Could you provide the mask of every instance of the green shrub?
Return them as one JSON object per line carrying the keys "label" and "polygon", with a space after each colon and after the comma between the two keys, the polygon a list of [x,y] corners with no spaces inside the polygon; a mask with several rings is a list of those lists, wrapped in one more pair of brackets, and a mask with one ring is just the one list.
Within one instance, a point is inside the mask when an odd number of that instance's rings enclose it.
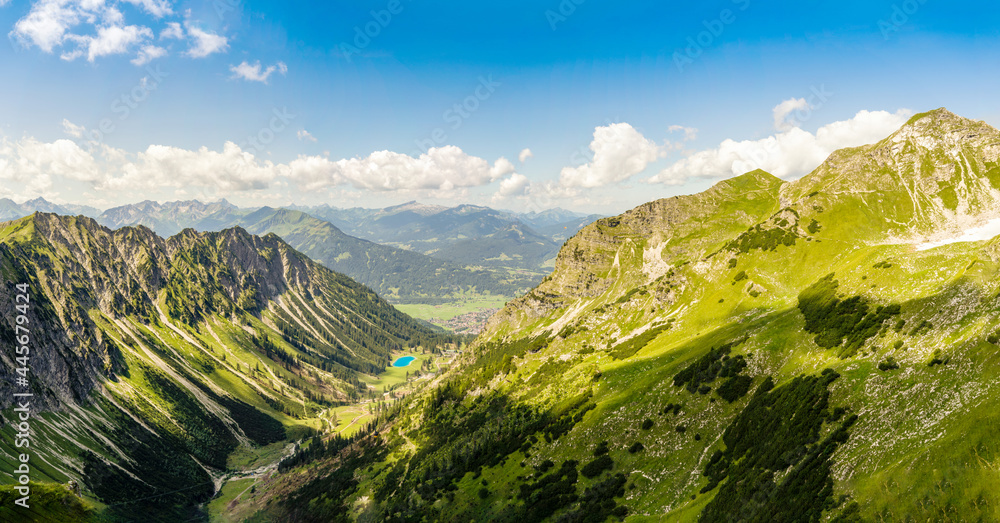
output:
{"label": "green shrub", "polygon": [[895,370],[899,368],[899,366],[896,362],[893,357],[889,357],[883,361],[878,364],[878,369],[883,372],[886,372],[891,370]]}
{"label": "green shrub", "polygon": [[893,317],[900,315],[901,307],[897,304],[876,307],[875,311],[871,311],[868,301],[860,295],[842,299],[837,296],[838,282],[831,273],[800,293],[798,299],[798,306],[805,319],[805,331],[817,335],[814,339],[816,344],[827,349],[844,345],[844,349],[840,353],[841,357],[850,357],[870,338],[877,334],[884,323]]}
{"label": "green shrub", "polygon": [[721,384],[717,390],[718,395],[729,403],[733,403],[747,394],[752,383],[752,378],[748,376],[738,375],[729,378]]}
{"label": "green shrub", "polygon": [[699,392],[706,395],[710,390],[710,386],[706,391],[704,384],[712,383],[718,377],[728,378],[740,374],[747,366],[745,359],[741,354],[734,357],[729,357],[732,348],[745,340],[741,339],[735,342],[728,343],[713,349],[674,376],[674,386],[685,386],[690,393]]}
{"label": "green shrub", "polygon": [[[704,474],[710,481],[700,490],[707,493],[722,484],[718,492],[701,513],[699,521],[708,523],[733,521],[733,509],[739,507],[739,520],[783,523],[820,521],[824,510],[834,507],[833,482],[830,476],[831,458],[838,446],[848,440],[848,431],[858,418],[852,415],[823,439],[819,438],[827,411],[830,394],[828,385],[840,376],[828,368],[819,376],[801,376],[776,389],[770,376],[757,390],[745,409],[735,417],[723,433],[724,448],[713,453],[705,467]],[[777,474],[782,474],[780,481],[774,480]]]}
{"label": "green shrub", "polygon": [[598,476],[606,470],[612,470],[614,463],[612,459],[609,455],[605,454],[600,456],[599,456],[584,466],[580,470],[581,474],[588,478],[593,478]]}

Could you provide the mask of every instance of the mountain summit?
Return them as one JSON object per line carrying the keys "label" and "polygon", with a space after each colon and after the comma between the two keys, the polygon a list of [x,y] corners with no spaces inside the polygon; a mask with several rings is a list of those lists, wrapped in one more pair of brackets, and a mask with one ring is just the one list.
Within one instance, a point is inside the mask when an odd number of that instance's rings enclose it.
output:
{"label": "mountain summit", "polygon": [[836,151],[812,173],[786,186],[782,192],[783,199],[793,203],[792,207],[813,217],[811,209],[821,207],[837,215],[842,211],[851,216],[840,216],[830,224],[831,228],[843,227],[845,231],[872,242],[888,238],[913,239],[935,234],[950,234],[1000,216],[1000,132],[983,122],[960,117],[943,108],[913,116],[902,128],[876,144]]}

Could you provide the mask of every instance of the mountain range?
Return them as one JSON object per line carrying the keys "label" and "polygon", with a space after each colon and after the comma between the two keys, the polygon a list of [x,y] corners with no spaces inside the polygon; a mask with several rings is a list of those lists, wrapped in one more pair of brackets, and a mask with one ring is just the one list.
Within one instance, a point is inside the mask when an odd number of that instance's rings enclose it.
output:
{"label": "mountain range", "polygon": [[455,366],[347,447],[318,448],[304,464],[286,468],[258,498],[242,500],[228,512],[275,520],[598,521],[628,517],[630,521],[991,521],[1000,519],[1000,491],[994,488],[1000,445],[996,434],[1000,337],[1000,240],[987,233],[1000,215],[1000,131],[941,109],[916,115],[898,131],[878,143],[834,152],[815,172],[790,183],[758,170],[717,184],[706,192],[655,201],[586,226],[560,250],[554,272],[532,291],[506,305]]}
{"label": "mountain range", "polygon": [[100,210],[89,206],[68,204],[62,205],[54,204],[42,198],[31,199],[19,204],[8,198],[4,198],[0,200],[0,220],[10,220],[30,215],[36,212],[42,212],[53,213],[63,215],[82,215],[95,218],[101,214]]}
{"label": "mountain range", "polygon": [[[369,286],[394,303],[429,304],[460,302],[474,296],[514,297],[536,284],[549,271],[558,247],[555,241],[534,231],[513,214],[469,205],[449,208],[411,203],[384,209],[337,209],[327,206],[285,209],[241,209],[223,200],[212,203],[189,201],[161,203],[148,201],[109,209],[97,218],[102,224],[114,228],[130,225],[144,225],[163,235],[173,235],[186,228],[198,230],[217,230],[238,225],[258,234],[277,233],[292,245],[330,268],[341,272]],[[575,231],[592,217],[558,209],[541,214],[524,215],[526,219],[552,230],[556,237]]]}
{"label": "mountain range", "polygon": [[[256,237],[240,226],[210,233],[186,230],[165,240],[143,226],[108,229],[87,218],[37,214],[1,225],[0,261],[7,283],[1,297],[12,303],[16,283],[27,282],[35,294],[29,323],[36,326],[39,460],[51,496],[37,509],[64,522],[142,516],[229,521],[674,521],[724,522],[1000,521],[998,405],[1000,393],[1000,131],[941,109],[916,115],[895,133],[876,143],[835,152],[812,173],[791,182],[759,170],[719,182],[706,192],[657,200],[587,225],[561,246],[551,274],[495,315],[471,346],[421,327],[367,288],[310,260],[272,232]],[[451,358],[419,379],[404,370],[409,394],[372,388],[370,374],[384,374],[394,355],[418,346]],[[299,211],[269,209],[241,217],[251,230],[334,225]],[[348,403],[364,409],[366,424],[336,425],[327,412]],[[3,352],[2,405],[10,408],[17,364]],[[13,467],[12,426],[0,430],[1,455]],[[51,482],[81,481],[86,501]],[[15,335],[10,311],[2,334],[11,346]],[[249,466],[235,457],[255,456]]]}
{"label": "mountain range", "polygon": [[339,209],[327,206],[300,209],[335,224],[349,234],[383,244],[398,246],[457,263],[537,270],[555,257],[559,247],[558,242],[566,239],[585,225],[601,217],[597,215],[585,215],[557,208],[538,213],[534,212],[521,214],[472,205],[462,205],[451,208],[410,202],[405,204],[379,209]]}

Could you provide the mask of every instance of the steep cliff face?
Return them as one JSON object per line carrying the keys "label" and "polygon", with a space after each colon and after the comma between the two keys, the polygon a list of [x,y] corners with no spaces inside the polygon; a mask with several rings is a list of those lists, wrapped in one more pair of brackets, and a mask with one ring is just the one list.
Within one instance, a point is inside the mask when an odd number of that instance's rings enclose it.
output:
{"label": "steep cliff face", "polygon": [[535,289],[510,304],[490,320],[490,327],[506,333],[515,324],[526,324],[579,299],[594,298],[609,292],[623,294],[633,288],[646,285],[671,273],[671,268],[697,261],[718,250],[748,228],[779,211],[779,191],[784,182],[770,174],[759,170],[719,183],[704,193],[659,200],[642,205],[619,216],[601,219],[586,227],[568,241],[559,252],[554,273]]}

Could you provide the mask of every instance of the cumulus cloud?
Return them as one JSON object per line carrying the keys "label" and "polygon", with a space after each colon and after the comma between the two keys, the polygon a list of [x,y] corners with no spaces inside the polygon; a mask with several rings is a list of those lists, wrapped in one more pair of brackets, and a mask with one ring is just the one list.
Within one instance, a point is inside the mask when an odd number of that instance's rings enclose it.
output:
{"label": "cumulus cloud", "polygon": [[793,178],[806,174],[818,166],[834,151],[846,147],[852,147],[876,142],[895,131],[905,123],[911,114],[910,110],[902,109],[894,113],[883,111],[861,111],[849,120],[832,123],[820,128],[813,134],[796,127],[780,133],[758,140],[737,141],[728,139],[715,148],[696,152],[668,167],[647,181],[654,183],[676,185],[685,183],[691,178],[720,178],[738,175],[760,168],[782,178]]}
{"label": "cumulus cloud", "polygon": [[787,119],[794,111],[805,111],[811,109],[811,106],[805,98],[794,98],[783,101],[772,109],[775,130],[782,131],[787,131],[793,128],[800,126],[801,122],[794,120]]}
{"label": "cumulus cloud", "polygon": [[662,153],[661,148],[651,141],[645,138],[642,134],[627,123],[617,123],[602,127],[597,127],[594,132],[593,139],[589,147],[593,154],[593,160],[579,167],[566,167],[561,170],[560,183],[566,187],[593,188],[623,181],[645,170],[648,165],[658,159]]}
{"label": "cumulus cloud", "polygon": [[152,37],[152,31],[145,27],[131,25],[129,26],[111,26],[99,28],[96,36],[84,36],[74,35],[67,38],[79,44],[77,51],[63,54],[63,59],[72,60],[85,52],[88,61],[94,62],[97,57],[126,53],[137,43]]}
{"label": "cumulus cloud", "polygon": [[390,151],[378,151],[364,158],[343,159],[335,161],[319,156],[303,156],[291,162],[285,170],[289,178],[307,190],[349,184],[357,188],[376,191],[412,190],[431,190],[450,191],[457,188],[474,187],[486,185],[514,172],[514,164],[502,157],[491,165],[484,159],[468,155],[456,146],[445,146],[431,149],[417,157]]}
{"label": "cumulus cloud", "polygon": [[314,144],[318,140],[306,130],[302,128],[302,130],[297,131],[297,137],[300,141],[313,142]]}
{"label": "cumulus cloud", "polygon": [[500,182],[498,191],[494,194],[494,201],[500,200],[514,196],[521,196],[527,194],[530,188],[530,182],[528,178],[516,172]]}
{"label": "cumulus cloud", "polygon": [[70,140],[62,139],[49,143],[40,142],[32,138],[26,138],[12,145],[5,140],[0,147],[0,179],[28,183],[30,190],[37,192],[45,191],[53,186],[53,177],[60,177],[68,180],[88,182],[97,182],[101,180],[102,172],[96,159],[88,152]]}
{"label": "cumulus cloud", "polygon": [[102,188],[117,189],[135,189],[159,187],[210,187],[225,192],[243,191],[267,188],[269,183],[278,175],[278,168],[270,162],[262,162],[232,142],[226,142],[222,151],[214,151],[204,147],[194,151],[169,146],[153,145],[136,155],[136,159],[121,166],[121,175],[109,178],[102,184]]}
{"label": "cumulus cloud", "polygon": [[176,22],[168,22],[165,29],[160,32],[159,39],[171,39],[184,40],[184,30],[180,23]]}
{"label": "cumulus cloud", "polygon": [[[135,45],[153,36],[152,30],[144,26],[125,24],[124,15],[113,5],[109,5],[103,0],[37,0],[28,14],[16,22],[9,36],[25,47],[35,46],[47,53],[53,53],[57,48],[61,49],[60,58],[70,61],[85,55],[90,62],[99,57],[127,53]],[[78,27],[86,24],[95,28],[95,34],[83,34],[76,32]],[[169,11],[169,4],[160,1],[150,2],[158,12],[163,12],[164,4]]]}
{"label": "cumulus cloud", "polygon": [[167,54],[167,50],[161,47],[152,45],[146,45],[141,48],[137,56],[130,62],[133,64],[139,66],[145,65],[155,59],[163,57]]}
{"label": "cumulus cloud", "polygon": [[519,162],[523,164],[527,160],[534,156],[530,148],[525,148],[519,153],[518,158]]}
{"label": "cumulus cloud", "polygon": [[229,47],[227,38],[218,34],[206,31],[195,25],[190,22],[186,22],[187,35],[192,39],[192,45],[185,54],[192,58],[203,58],[216,53],[225,52]]}
{"label": "cumulus cloud", "polygon": [[26,47],[33,45],[38,47],[46,53],[52,53],[54,48],[62,44],[69,29],[79,24],[83,13],[79,5],[59,0],[42,0],[33,5],[28,15],[16,22],[10,36]]}
{"label": "cumulus cloud", "polygon": [[429,197],[458,198],[470,189],[498,182],[503,195],[516,196],[527,192],[529,185],[527,178],[515,172],[514,164],[502,157],[493,162],[467,154],[455,146],[433,148],[417,157],[388,151],[379,151],[365,157],[332,160],[327,156],[302,156],[289,163],[275,163],[257,158],[254,153],[232,142],[226,142],[220,151],[202,147],[194,150],[162,145],[153,145],[134,153],[103,144],[86,142],[87,129],[64,119],[63,131],[79,141],[61,139],[48,144],[29,137],[14,142],[0,136],[0,180],[15,181],[35,194],[52,194],[51,188],[64,186],[69,181],[88,183],[100,194],[138,193],[174,189],[182,189],[220,196],[280,187],[296,186],[301,190],[348,188],[382,192],[422,192]]}
{"label": "cumulus cloud", "polygon": [[252,64],[244,60],[242,63],[236,66],[231,66],[230,70],[234,75],[230,78],[259,82],[267,84],[269,78],[273,73],[277,72],[284,76],[287,72],[287,67],[285,63],[279,61],[274,65],[269,66],[264,70],[259,60]]}

